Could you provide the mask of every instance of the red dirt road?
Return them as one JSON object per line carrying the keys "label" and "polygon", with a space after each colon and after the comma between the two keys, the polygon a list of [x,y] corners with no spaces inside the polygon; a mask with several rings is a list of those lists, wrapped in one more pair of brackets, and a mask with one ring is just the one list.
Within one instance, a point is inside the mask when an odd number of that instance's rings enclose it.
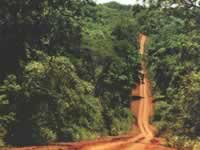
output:
{"label": "red dirt road", "polygon": [[[145,65],[145,64],[142,60],[141,65],[142,63],[142,68],[141,72],[144,76],[144,77],[137,86],[133,90],[131,95],[137,97],[130,103],[130,108],[133,114],[137,119],[137,124],[133,125],[133,127],[131,131],[126,135],[115,137],[108,137],[104,138],[94,141],[90,141],[70,143],[65,143],[51,144],[47,146],[37,146],[20,148],[16,148],[2,149],[5,150],[175,150],[175,149],[163,147],[161,143],[162,143],[160,138],[155,138],[155,132],[156,130],[153,125],[150,124],[150,119],[153,114],[153,107],[151,91],[150,85],[150,81],[148,80],[147,73]],[[139,40],[140,48],[140,54],[143,55],[145,49],[145,45],[147,41],[147,36],[143,34],[140,34]]]}

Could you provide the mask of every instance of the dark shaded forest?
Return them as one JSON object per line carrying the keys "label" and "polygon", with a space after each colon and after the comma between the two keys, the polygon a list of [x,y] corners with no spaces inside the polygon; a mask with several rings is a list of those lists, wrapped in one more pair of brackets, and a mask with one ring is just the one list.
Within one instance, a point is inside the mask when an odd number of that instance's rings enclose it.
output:
{"label": "dark shaded forest", "polygon": [[[129,109],[131,89],[137,84],[141,75],[139,71],[141,67],[140,60],[147,59],[149,74],[152,84],[156,112],[152,122],[158,127],[158,134],[169,139],[169,145],[182,148],[193,147],[199,144],[200,134],[200,66],[200,8],[197,0],[184,0],[144,1],[144,5],[123,5],[113,2],[97,5],[93,0],[45,0],[41,1],[21,0],[0,0],[0,107],[0,146],[10,145],[14,146],[35,145],[41,145],[53,142],[86,140],[111,135],[119,135],[129,130],[135,120]],[[145,54],[145,58],[141,57],[138,52],[138,36],[141,32],[148,36],[148,43]]]}

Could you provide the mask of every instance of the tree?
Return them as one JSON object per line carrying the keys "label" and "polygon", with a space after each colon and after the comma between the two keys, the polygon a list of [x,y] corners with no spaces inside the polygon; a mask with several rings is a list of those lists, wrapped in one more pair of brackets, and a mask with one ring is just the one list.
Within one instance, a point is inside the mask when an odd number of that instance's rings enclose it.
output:
{"label": "tree", "polygon": [[23,61],[27,61],[29,59],[30,55],[34,55],[33,49],[41,49],[45,51],[49,54],[66,53],[67,48],[69,50],[80,46],[81,32],[80,18],[85,15],[85,10],[84,8],[92,3],[91,1],[85,0],[80,1],[76,0],[56,1],[49,0],[39,1],[28,1],[24,0],[20,1],[14,0],[10,1],[6,0],[2,0],[0,3],[0,16],[1,14],[0,23],[0,43],[2,43],[0,46],[1,51],[0,60],[0,68],[1,72],[0,77],[1,81],[8,73],[15,73],[20,71],[20,65]]}
{"label": "tree", "polygon": [[195,7],[198,8],[200,7],[199,4],[199,0],[144,0],[144,4],[145,3],[152,5],[163,6],[169,6],[167,7],[174,5],[182,6],[184,7],[191,8]]}
{"label": "tree", "polygon": [[[23,76],[19,84],[21,88],[16,93],[12,93],[11,90],[5,91],[4,95],[6,96],[10,106],[16,114],[15,122],[8,125],[7,141],[12,144],[16,145],[25,144],[23,145],[36,144],[43,144],[57,140],[78,140],[81,138],[89,138],[90,134],[101,131],[103,123],[101,115],[102,106],[100,104],[97,98],[92,95],[94,87],[89,83],[80,79],[76,74],[74,66],[71,63],[68,58],[62,56],[54,57],[55,56],[50,57],[45,55],[41,60],[33,61],[26,65]],[[79,129],[84,129],[83,132],[87,132],[89,136],[79,137],[82,131]]]}

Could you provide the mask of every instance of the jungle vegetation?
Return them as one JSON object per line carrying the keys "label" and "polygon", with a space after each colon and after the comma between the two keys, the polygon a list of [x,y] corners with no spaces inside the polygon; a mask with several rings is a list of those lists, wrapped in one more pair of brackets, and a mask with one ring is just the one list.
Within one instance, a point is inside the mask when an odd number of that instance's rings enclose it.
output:
{"label": "jungle vegetation", "polygon": [[138,52],[138,33],[145,33],[148,37],[148,44],[146,48],[145,56],[152,85],[152,89],[155,100],[156,112],[152,120],[157,126],[160,134],[169,137],[177,137],[194,140],[200,138],[200,99],[200,11],[198,0],[186,0],[144,1],[144,5],[123,5],[113,2],[97,5],[93,0],[45,0],[41,1],[13,0],[0,0],[0,106],[0,145],[12,145],[16,146],[40,144],[46,144],[50,142],[67,141],[77,141],[109,135],[118,135],[128,131],[135,120],[129,110],[130,94],[131,90],[140,79],[140,56]]}

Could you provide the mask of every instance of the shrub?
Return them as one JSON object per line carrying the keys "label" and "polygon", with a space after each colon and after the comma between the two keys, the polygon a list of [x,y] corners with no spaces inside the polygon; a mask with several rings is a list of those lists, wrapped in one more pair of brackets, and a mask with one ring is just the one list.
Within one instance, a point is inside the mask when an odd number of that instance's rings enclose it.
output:
{"label": "shrub", "polygon": [[47,144],[52,142],[56,140],[57,138],[55,131],[54,133],[51,129],[44,127],[42,127],[37,130],[39,131],[34,132],[33,135],[33,140],[37,141],[36,142],[36,144]]}

